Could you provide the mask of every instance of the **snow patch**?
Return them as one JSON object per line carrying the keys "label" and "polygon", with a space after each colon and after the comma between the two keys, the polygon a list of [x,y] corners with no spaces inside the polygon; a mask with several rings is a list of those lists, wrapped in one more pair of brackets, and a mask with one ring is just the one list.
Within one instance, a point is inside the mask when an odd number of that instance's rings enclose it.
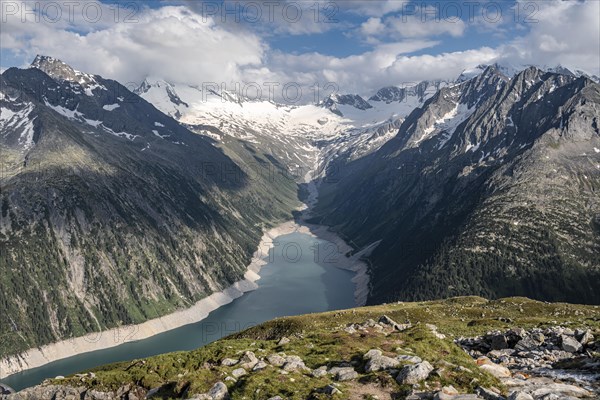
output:
{"label": "snow patch", "polygon": [[140,137],[138,135],[134,135],[124,132],[115,132],[111,129],[103,125],[102,128],[109,133],[115,136],[125,138],[131,141],[133,141],[136,137]]}
{"label": "snow patch", "polygon": [[154,122],[154,125],[157,127],[163,127],[166,125],[164,125],[159,122]]}
{"label": "snow patch", "polygon": [[160,135],[160,133],[156,130],[152,130],[152,133],[156,136],[162,139],[166,139],[167,138],[171,136],[169,135]]}
{"label": "snow patch", "polygon": [[33,146],[34,127],[33,123],[36,117],[30,118],[30,115],[35,107],[32,103],[28,103],[25,107],[20,110],[15,112],[7,108],[0,107],[0,128],[5,129],[16,130],[20,129],[21,131],[18,141],[19,144],[26,150]]}
{"label": "snow patch", "polygon": [[106,91],[108,90],[102,85],[101,85],[94,81],[94,83],[84,88],[85,94],[90,97],[94,96],[93,91],[98,88]]}
{"label": "snow patch", "polygon": [[481,143],[482,142],[479,142],[475,144],[469,143],[466,148],[465,152],[471,151],[475,152],[480,147]]}
{"label": "snow patch", "polygon": [[120,107],[120,105],[115,103],[115,104],[108,105],[104,105],[102,108],[107,111],[112,111]]}

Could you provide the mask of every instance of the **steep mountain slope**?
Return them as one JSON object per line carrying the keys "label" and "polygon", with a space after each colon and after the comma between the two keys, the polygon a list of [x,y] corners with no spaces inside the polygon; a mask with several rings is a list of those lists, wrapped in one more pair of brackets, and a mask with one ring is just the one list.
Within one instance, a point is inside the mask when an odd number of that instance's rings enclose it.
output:
{"label": "steep mountain slope", "polygon": [[[286,177],[282,167],[258,151],[254,156],[273,175],[253,174],[237,164],[210,140],[191,132],[115,81],[82,73],[51,57],[38,57],[30,69],[9,69],[0,76],[0,147],[2,152],[0,243],[0,313],[4,322],[0,327],[0,355],[12,354],[31,347],[120,325],[140,322],[184,307],[243,278],[247,265],[262,235],[262,229],[278,221],[290,218],[291,212],[298,204],[296,182]],[[275,186],[270,177],[282,177]]]}
{"label": "steep mountain slope", "polygon": [[381,241],[370,257],[372,264],[372,281],[371,303],[400,299],[434,298],[462,294],[478,294],[488,297],[524,295],[546,300],[564,300],[573,302],[600,303],[600,243],[598,191],[600,187],[600,135],[598,127],[600,87],[588,78],[543,72],[535,68],[528,68],[510,79],[492,66],[470,80],[443,88],[424,105],[407,117],[396,136],[375,153],[353,162],[337,172],[337,179],[323,183],[315,220],[333,227],[358,247]]}

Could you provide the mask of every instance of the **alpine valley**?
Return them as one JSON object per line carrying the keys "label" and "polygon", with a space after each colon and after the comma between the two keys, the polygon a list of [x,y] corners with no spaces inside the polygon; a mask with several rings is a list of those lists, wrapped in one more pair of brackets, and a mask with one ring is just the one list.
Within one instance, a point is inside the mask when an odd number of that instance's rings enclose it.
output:
{"label": "alpine valley", "polygon": [[[333,93],[315,104],[291,105],[249,98],[211,86],[201,87],[172,83],[150,76],[132,92],[117,81],[78,71],[54,57],[38,56],[28,69],[9,68],[0,75],[1,216],[0,225],[0,357],[13,360],[27,350],[119,326],[137,324],[187,308],[248,278],[248,269],[267,230],[294,219],[311,229],[323,225],[351,246],[346,255],[368,264],[364,303],[374,306],[332,314],[276,320],[196,351],[106,367],[60,382],[55,380],[18,398],[136,399],[156,395],[160,398],[227,398],[229,390],[239,398],[322,398],[356,392],[373,397],[397,390],[407,396],[411,384],[432,383],[422,389],[438,395],[449,385],[476,398],[498,399],[516,386],[488,360],[504,356],[489,351],[518,349],[517,342],[531,351],[565,351],[578,360],[597,364],[598,305],[600,297],[600,86],[595,77],[561,68],[479,66],[450,81],[431,80],[404,86],[388,86],[367,95]],[[564,396],[592,397],[598,394],[584,383]],[[563,305],[548,305],[541,301],[584,304],[570,320]],[[486,355],[488,368],[471,368],[472,358]],[[260,351],[289,352],[266,362]],[[513,319],[525,330],[509,333]],[[309,378],[285,378],[307,370]],[[330,379],[355,383],[334,386]],[[507,341],[499,349],[492,340]],[[266,386],[269,397],[256,392]],[[525,309],[542,315],[521,315]]]}

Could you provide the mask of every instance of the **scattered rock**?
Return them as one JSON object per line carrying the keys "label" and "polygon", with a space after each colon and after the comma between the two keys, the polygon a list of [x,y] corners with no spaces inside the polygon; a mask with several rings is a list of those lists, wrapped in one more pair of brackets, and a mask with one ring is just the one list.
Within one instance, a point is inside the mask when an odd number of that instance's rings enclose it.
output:
{"label": "scattered rock", "polygon": [[349,326],[348,325],[345,329],[344,327],[344,331],[350,334],[353,334],[357,332],[353,324]]}
{"label": "scattered rock", "polygon": [[85,396],[82,398],[85,400],[111,400],[116,396],[112,393],[103,392],[92,389],[87,391],[86,390]]}
{"label": "scattered rock", "polygon": [[509,395],[508,400],[534,400],[534,398],[530,395],[524,392],[514,392]]}
{"label": "scattered rock", "polygon": [[247,371],[243,368],[237,368],[232,371],[231,374],[235,379],[239,379],[238,378],[247,374]]}
{"label": "scattered rock", "polygon": [[577,341],[574,337],[565,335],[562,335],[562,348],[563,350],[571,353],[575,353],[579,352],[582,348],[583,347],[581,343]]}
{"label": "scattered rock", "polygon": [[481,369],[489,373],[497,378],[504,378],[511,377],[511,373],[509,369],[501,365],[493,363],[489,362],[491,363],[487,363],[480,365],[480,369]]}
{"label": "scattered rock", "polygon": [[452,386],[444,386],[441,391],[436,394],[441,395],[447,395],[454,396],[459,394],[459,392]]}
{"label": "scattered rock", "polygon": [[259,361],[258,359],[252,351],[245,351],[239,362],[241,367],[246,369],[250,369],[254,367],[258,362]]}
{"label": "scattered rock", "polygon": [[382,351],[378,349],[372,349],[363,355],[363,358],[368,360],[374,357],[378,357],[383,355]]}
{"label": "scattered rock", "polygon": [[436,337],[439,339],[445,339],[446,337],[445,335],[438,332],[437,329],[438,329],[436,325],[430,324],[425,324],[425,325],[434,335]]}
{"label": "scattered rock", "polygon": [[285,358],[278,354],[273,354],[267,357],[267,361],[272,365],[278,367],[280,367],[284,365],[286,361],[285,362]]}
{"label": "scattered rock", "polygon": [[252,371],[258,371],[263,369],[267,367],[268,365],[267,363],[263,361],[259,361],[259,362],[255,364],[255,365],[252,369]]}
{"label": "scattered rock", "polygon": [[529,351],[534,350],[541,346],[544,342],[543,335],[541,337],[542,340],[538,340],[540,339],[540,337],[536,337],[532,335],[533,336],[528,336],[519,341],[515,346],[515,350],[520,351]]}
{"label": "scattered rock", "polygon": [[403,367],[399,373],[396,379],[398,383],[403,384],[415,384],[427,379],[430,374],[433,370],[433,368],[429,362],[423,360],[423,362],[416,364]]}
{"label": "scattered rock", "polygon": [[550,383],[532,391],[531,394],[535,399],[541,398],[549,394],[561,395],[562,397],[566,397],[587,398],[592,397],[592,393],[587,390],[573,385],[560,383]]}
{"label": "scattered rock", "polygon": [[304,370],[308,369],[301,358],[297,356],[286,356],[284,360],[285,361],[283,365],[283,370],[288,372],[293,371],[300,370],[298,369]]}
{"label": "scattered rock", "polygon": [[326,375],[327,375],[327,368],[326,366],[322,366],[318,368],[313,370],[311,374],[313,377],[318,378],[322,377]]}
{"label": "scattered rock", "polygon": [[422,359],[420,357],[407,355],[400,355],[396,357],[397,360],[401,362],[407,362],[415,364],[423,362],[422,361]]}
{"label": "scattered rock", "polygon": [[351,367],[332,367],[328,372],[328,373],[333,375],[336,380],[341,381],[346,381],[350,380],[355,379],[358,377],[358,373]]}
{"label": "scattered rock", "polygon": [[477,387],[476,392],[482,399],[487,400],[504,400],[504,397],[494,391],[493,390],[482,387]]}
{"label": "scattered rock", "polygon": [[375,355],[370,358],[365,366],[365,370],[367,373],[394,368],[400,365],[400,361],[397,359],[385,356],[378,354],[380,355]]}
{"label": "scattered rock", "polygon": [[[384,315],[379,318],[379,323],[384,324],[390,326],[396,330],[400,331],[404,331],[412,326],[412,324],[399,324],[386,315]],[[373,325],[375,325],[374,322]]]}
{"label": "scattered rock", "polygon": [[328,385],[319,390],[320,393],[323,393],[329,395],[341,394],[342,392],[337,388],[333,385],[329,384],[331,385]]}
{"label": "scattered rock", "polygon": [[229,399],[229,396],[227,387],[224,383],[219,381],[213,385],[207,394],[211,400],[218,400]]}
{"label": "scattered rock", "polygon": [[579,338],[579,342],[583,345],[586,345],[593,342],[594,341],[594,337],[591,333],[590,330],[586,330]]}
{"label": "scattered rock", "polygon": [[290,339],[289,339],[286,337],[282,337],[277,344],[278,346],[282,346],[290,343]]}
{"label": "scattered rock", "polygon": [[240,361],[230,358],[226,358],[222,360],[221,363],[222,366],[232,366],[238,363]]}

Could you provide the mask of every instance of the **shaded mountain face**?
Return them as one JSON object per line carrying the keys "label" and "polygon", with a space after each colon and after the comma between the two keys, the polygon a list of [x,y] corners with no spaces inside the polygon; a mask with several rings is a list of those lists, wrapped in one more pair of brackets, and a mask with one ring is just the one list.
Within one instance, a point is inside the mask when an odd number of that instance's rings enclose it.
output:
{"label": "shaded mountain face", "polygon": [[599,130],[600,86],[587,78],[545,72],[531,67],[510,78],[492,65],[472,79],[444,88],[406,118],[397,135],[375,153],[350,163],[323,183],[315,221],[332,226],[359,248],[377,242],[378,246],[370,256],[372,277],[371,303],[395,300],[436,298],[464,294],[478,294],[488,297],[525,295],[541,299],[600,304],[600,232],[598,224],[600,212],[600,134]]}
{"label": "shaded mountain face", "polygon": [[296,202],[297,184],[260,152],[255,154],[255,163],[265,174],[248,170],[234,161],[209,139],[193,133],[117,82],[82,73],[55,59],[38,57],[30,69],[9,69],[0,76],[0,144],[2,151],[0,243],[4,251],[0,254],[0,313],[6,322],[0,325],[0,356],[60,339],[130,323],[137,323],[184,307],[242,278],[265,226],[289,217]]}
{"label": "shaded mountain face", "polygon": [[415,103],[415,101],[411,102],[411,98],[415,98],[417,103],[422,103],[434,94],[441,88],[449,85],[449,82],[439,81],[424,81],[417,84],[410,85],[406,85],[402,87],[392,86],[381,88],[376,94],[369,98],[369,101],[374,102],[385,102],[386,104],[408,102]]}
{"label": "shaded mountain face", "polygon": [[361,110],[367,110],[373,108],[371,104],[370,104],[359,95],[351,94],[332,94],[322,101],[321,106],[341,116],[345,116],[340,109],[340,106],[350,106],[356,109]]}

